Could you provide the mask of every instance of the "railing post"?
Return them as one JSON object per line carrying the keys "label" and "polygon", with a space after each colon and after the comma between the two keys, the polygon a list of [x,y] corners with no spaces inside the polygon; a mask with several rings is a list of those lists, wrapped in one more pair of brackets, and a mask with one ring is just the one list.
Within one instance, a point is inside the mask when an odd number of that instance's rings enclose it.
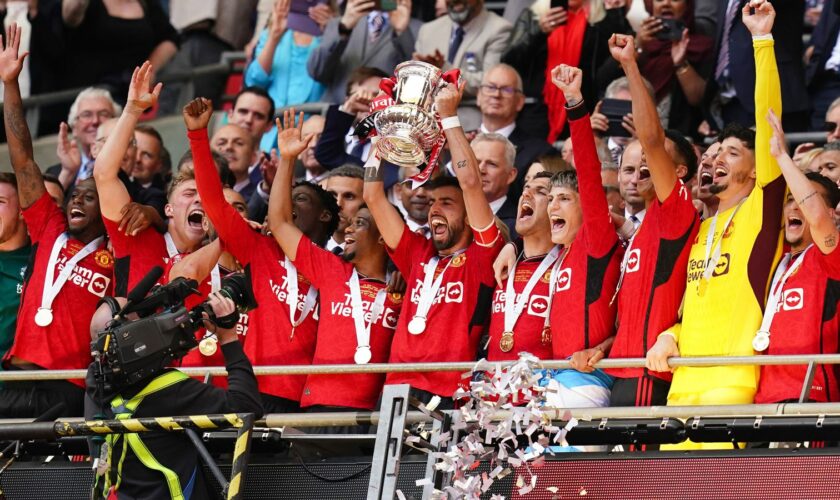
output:
{"label": "railing post", "polygon": [[811,361],[808,365],[801,392],[798,402],[803,403],[807,402],[809,396],[815,373],[816,365],[815,361]]}
{"label": "railing post", "polygon": [[255,421],[254,414],[239,414],[238,416],[242,421],[242,425],[239,427],[234,450],[231,474],[231,479],[227,491],[226,499],[230,500],[239,500],[243,498],[244,484],[251,443],[251,437]]}
{"label": "railing post", "polygon": [[409,394],[410,386],[406,384],[399,385],[385,385],[383,393],[380,410],[380,418],[377,429],[375,449],[371,467],[367,500],[391,500],[395,494],[405,427],[406,417],[409,407]]}

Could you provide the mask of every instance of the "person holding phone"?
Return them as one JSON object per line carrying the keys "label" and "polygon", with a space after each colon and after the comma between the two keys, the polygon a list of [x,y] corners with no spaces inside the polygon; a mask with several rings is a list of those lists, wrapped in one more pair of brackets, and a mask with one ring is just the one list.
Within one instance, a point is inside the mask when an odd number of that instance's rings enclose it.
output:
{"label": "person holding phone", "polygon": [[519,123],[530,135],[547,138],[549,143],[555,142],[564,132],[566,125],[565,101],[561,92],[546,79],[546,67],[554,67],[563,64],[579,67],[583,70],[583,83],[584,101],[593,105],[597,102],[595,76],[602,64],[610,59],[607,42],[613,33],[632,33],[631,28],[625,17],[628,3],[622,0],[536,0],[531,7],[522,11],[515,25],[509,46],[501,61],[514,67],[523,76],[525,96],[534,98],[537,102],[524,108],[520,115]]}

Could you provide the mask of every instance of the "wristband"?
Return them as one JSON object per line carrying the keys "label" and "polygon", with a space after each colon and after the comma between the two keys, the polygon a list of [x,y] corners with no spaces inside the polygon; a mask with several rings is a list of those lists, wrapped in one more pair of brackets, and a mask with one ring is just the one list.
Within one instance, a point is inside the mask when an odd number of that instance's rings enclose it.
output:
{"label": "wristband", "polygon": [[755,41],[758,40],[773,40],[773,36],[771,32],[766,34],[759,35],[755,35],[751,38]]}
{"label": "wristband", "polygon": [[441,119],[441,126],[442,130],[448,130],[448,129],[461,127],[461,125],[458,116],[454,116]]}
{"label": "wristband", "polygon": [[488,247],[494,244],[500,236],[501,234],[494,219],[487,227],[480,229],[471,226],[476,242],[477,243],[482,246]]}

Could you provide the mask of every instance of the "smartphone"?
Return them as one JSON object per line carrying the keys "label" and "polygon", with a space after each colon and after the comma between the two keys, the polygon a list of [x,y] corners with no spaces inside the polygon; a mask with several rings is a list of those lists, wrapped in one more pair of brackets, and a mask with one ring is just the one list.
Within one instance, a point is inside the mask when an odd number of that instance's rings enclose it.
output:
{"label": "smartphone", "polygon": [[374,10],[385,11],[392,11],[397,9],[397,4],[396,0],[375,0]]}
{"label": "smartphone", "polygon": [[565,9],[566,10],[568,10],[568,4],[569,4],[568,0],[551,0],[550,4],[550,8],[554,8],[561,7]]}
{"label": "smartphone", "polygon": [[631,133],[622,126],[624,117],[632,112],[632,102],[629,100],[604,98],[601,104],[600,113],[607,117],[609,125],[605,135],[609,137],[631,137]]}
{"label": "smartphone", "polygon": [[679,20],[659,17],[658,19],[662,22],[663,29],[656,33],[656,37],[658,40],[667,41],[669,40],[674,41],[681,40],[683,31],[685,28],[685,24]]}

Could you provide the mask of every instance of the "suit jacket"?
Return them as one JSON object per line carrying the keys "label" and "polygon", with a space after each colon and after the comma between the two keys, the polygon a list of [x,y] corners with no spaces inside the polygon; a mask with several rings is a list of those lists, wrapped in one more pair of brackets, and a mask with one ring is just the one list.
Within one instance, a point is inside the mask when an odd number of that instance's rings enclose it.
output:
{"label": "suit jacket", "polygon": [[554,151],[553,147],[543,139],[528,135],[525,130],[517,126],[513,131],[508,138],[516,148],[515,166],[519,173],[523,177],[529,166],[537,160],[541,156],[550,152]]}
{"label": "suit jacket", "polygon": [[[783,107],[783,113],[807,111],[809,106],[801,57],[803,50],[802,36],[803,32],[804,0],[778,0],[773,2],[776,13],[776,21],[771,32],[775,41],[775,51],[781,84]],[[739,13],[732,25],[729,40],[729,65],[730,77],[740,102],[748,111],[754,111],[755,73],[755,64],[751,35],[742,21]],[[714,53],[719,54],[722,41],[728,0],[719,0],[716,41]],[[707,87],[706,97],[709,102],[721,89],[712,76]],[[745,5],[748,0],[739,0],[739,11]]]}
{"label": "suit jacket", "polygon": [[[511,23],[496,14],[485,9],[466,26],[464,37],[452,64],[446,63],[443,69],[447,70],[456,67],[461,69],[461,73],[466,82],[466,91],[471,95],[475,95],[483,77],[483,72],[499,63],[509,41],[512,29]],[[437,49],[446,57],[449,51],[450,40],[455,25],[447,14],[423,25],[418,33],[415,51],[421,54],[433,54]],[[474,72],[466,64],[466,54],[471,54],[477,64]]]}
{"label": "suit jacket", "polygon": [[363,165],[361,158],[348,154],[345,148],[345,138],[355,119],[354,115],[346,113],[340,110],[338,105],[333,105],[328,108],[322,133],[315,147],[315,158],[325,169],[330,170],[346,164]]}
{"label": "suit jacket", "polygon": [[806,70],[806,83],[810,86],[818,75],[825,70],[825,65],[830,57],[833,49],[837,43],[838,35],[840,32],[840,17],[835,10],[840,4],[840,0],[828,0],[822,10],[820,18],[817,25],[812,33],[809,45],[813,47],[813,52]]}
{"label": "suit jacket", "polygon": [[515,230],[515,224],[518,208],[519,199],[509,191],[506,200],[495,214],[509,229],[511,241],[515,240],[518,236]]}
{"label": "suit jacket", "polygon": [[369,44],[367,18],[362,17],[345,40],[339,35],[338,26],[340,18],[335,17],[326,25],[319,47],[311,53],[307,63],[307,69],[311,77],[328,87],[322,99],[336,104],[345,101],[348,76],[358,67],[375,67],[388,74],[392,74],[396,65],[411,58],[416,36],[422,23],[414,18],[410,21],[408,29],[397,37],[388,21],[385,26],[382,33],[374,44]]}

